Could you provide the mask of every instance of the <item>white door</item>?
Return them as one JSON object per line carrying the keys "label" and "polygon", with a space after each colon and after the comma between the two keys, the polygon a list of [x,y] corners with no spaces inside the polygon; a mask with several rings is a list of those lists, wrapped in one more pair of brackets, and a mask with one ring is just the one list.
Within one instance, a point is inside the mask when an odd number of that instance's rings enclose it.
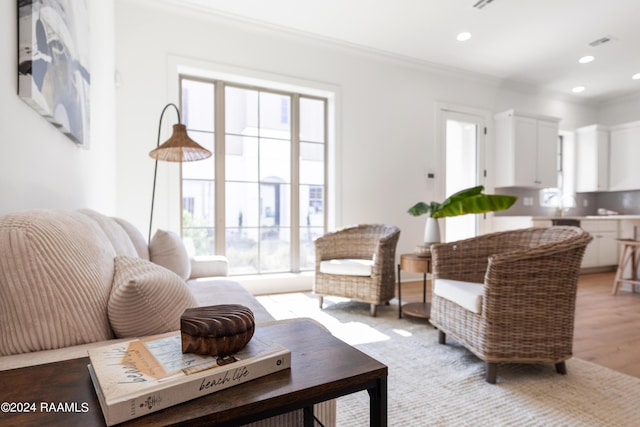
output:
{"label": "white door", "polygon": [[[446,197],[463,189],[483,184],[485,171],[484,158],[485,124],[485,117],[481,115],[443,109],[441,113],[444,139],[444,145],[443,149],[445,169],[444,192]],[[484,215],[473,215],[469,214],[453,217],[446,217],[444,223],[444,241],[450,242],[476,236],[484,231]]]}

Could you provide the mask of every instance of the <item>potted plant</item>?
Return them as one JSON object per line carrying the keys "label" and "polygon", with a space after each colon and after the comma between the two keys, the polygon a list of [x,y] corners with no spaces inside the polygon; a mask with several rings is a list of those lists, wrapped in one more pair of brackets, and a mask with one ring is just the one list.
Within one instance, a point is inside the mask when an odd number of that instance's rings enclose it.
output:
{"label": "potted plant", "polygon": [[420,202],[411,207],[407,212],[414,216],[419,216],[424,214],[428,214],[424,239],[424,245],[428,248],[431,244],[440,242],[440,233],[437,218],[455,216],[467,214],[474,214],[505,210],[511,207],[517,199],[517,196],[503,195],[493,195],[483,194],[484,186],[477,186],[462,190],[450,196],[441,203],[435,202],[426,203]]}

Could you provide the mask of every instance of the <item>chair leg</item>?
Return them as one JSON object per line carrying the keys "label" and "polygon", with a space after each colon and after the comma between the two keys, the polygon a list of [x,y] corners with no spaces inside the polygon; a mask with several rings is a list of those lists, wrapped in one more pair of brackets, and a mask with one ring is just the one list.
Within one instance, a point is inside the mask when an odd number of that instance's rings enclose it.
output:
{"label": "chair leg", "polygon": [[370,314],[372,317],[376,317],[377,311],[377,305],[372,303],[370,305]]}
{"label": "chair leg", "polygon": [[439,330],[438,333],[438,343],[441,344],[446,344],[446,335],[443,331]]}
{"label": "chair leg", "polygon": [[319,296],[318,298],[319,304],[319,308],[322,309],[323,307],[323,296]]}
{"label": "chair leg", "polygon": [[624,276],[624,272],[626,265],[630,262],[633,255],[633,249],[628,245],[624,244],[620,253],[616,274],[614,279],[612,291],[612,295],[616,295],[621,282]]}
{"label": "chair leg", "polygon": [[567,374],[566,364],[564,361],[555,364],[555,367],[558,374],[565,375]]}
{"label": "chair leg", "polygon": [[497,371],[497,363],[486,362],[486,382],[487,382],[491,384],[495,384],[496,383]]}

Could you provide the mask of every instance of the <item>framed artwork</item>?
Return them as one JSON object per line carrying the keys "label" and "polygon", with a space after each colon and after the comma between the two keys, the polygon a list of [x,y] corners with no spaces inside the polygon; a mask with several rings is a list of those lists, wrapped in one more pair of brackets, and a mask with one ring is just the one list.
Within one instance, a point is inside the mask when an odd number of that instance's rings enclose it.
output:
{"label": "framed artwork", "polygon": [[18,95],[54,125],[78,144],[88,145],[90,117],[89,20],[88,0],[18,0]]}

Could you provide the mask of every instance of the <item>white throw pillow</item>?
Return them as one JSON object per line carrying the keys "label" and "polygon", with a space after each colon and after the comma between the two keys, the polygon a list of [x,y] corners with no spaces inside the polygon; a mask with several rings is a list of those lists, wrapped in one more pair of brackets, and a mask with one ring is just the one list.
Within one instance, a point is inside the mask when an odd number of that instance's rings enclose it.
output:
{"label": "white throw pillow", "polygon": [[190,277],[191,267],[190,260],[186,249],[179,235],[173,231],[157,230],[149,245],[150,261],[164,267],[172,271],[185,280]]}
{"label": "white throw pillow", "polygon": [[110,324],[116,336],[120,338],[158,334],[173,331],[180,329],[180,317],[186,308],[195,307],[197,303],[184,281],[173,272],[143,259],[124,256],[116,256],[114,260],[115,266],[114,279],[107,310]]}

